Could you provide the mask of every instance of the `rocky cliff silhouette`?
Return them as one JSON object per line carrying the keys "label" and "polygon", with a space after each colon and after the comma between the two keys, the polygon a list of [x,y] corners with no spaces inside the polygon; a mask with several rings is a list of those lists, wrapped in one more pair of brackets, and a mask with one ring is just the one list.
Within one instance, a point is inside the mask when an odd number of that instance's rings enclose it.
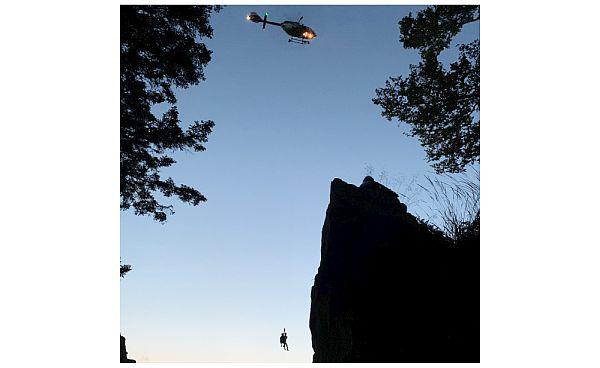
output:
{"label": "rocky cliff silhouette", "polygon": [[130,359],[126,356],[128,355],[126,348],[126,340],[121,334],[120,339],[120,363],[136,363],[136,360]]}
{"label": "rocky cliff silhouette", "polygon": [[331,183],[330,202],[327,211],[322,233],[321,261],[311,294],[310,326],[314,353],[313,362],[479,362],[479,238],[466,240],[462,244],[454,245],[443,236],[417,220],[398,199],[397,194],[370,178],[366,177],[361,186],[357,187],[336,178]]}

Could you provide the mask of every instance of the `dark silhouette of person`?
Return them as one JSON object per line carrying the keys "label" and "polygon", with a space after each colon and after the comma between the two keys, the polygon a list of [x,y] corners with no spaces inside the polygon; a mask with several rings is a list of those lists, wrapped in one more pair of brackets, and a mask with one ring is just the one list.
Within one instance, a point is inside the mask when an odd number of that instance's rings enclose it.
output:
{"label": "dark silhouette of person", "polygon": [[284,328],[284,332],[281,334],[280,339],[280,343],[281,345],[284,349],[285,350],[289,351],[289,348],[287,342],[287,334]]}

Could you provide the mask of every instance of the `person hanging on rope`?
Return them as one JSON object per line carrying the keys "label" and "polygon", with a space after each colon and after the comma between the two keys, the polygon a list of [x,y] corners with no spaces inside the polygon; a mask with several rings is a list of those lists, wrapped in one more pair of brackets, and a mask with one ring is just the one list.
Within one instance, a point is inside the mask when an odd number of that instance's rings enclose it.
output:
{"label": "person hanging on rope", "polygon": [[284,330],[280,337],[280,343],[281,345],[284,349],[285,350],[289,351],[289,348],[287,342],[287,334],[284,327]]}

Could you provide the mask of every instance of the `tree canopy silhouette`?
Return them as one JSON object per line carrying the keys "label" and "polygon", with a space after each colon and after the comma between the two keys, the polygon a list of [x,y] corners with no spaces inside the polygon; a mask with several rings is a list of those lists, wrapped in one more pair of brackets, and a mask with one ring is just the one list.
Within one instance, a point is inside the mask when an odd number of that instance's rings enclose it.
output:
{"label": "tree canopy silhouette", "polygon": [[439,54],[450,45],[453,38],[460,32],[464,25],[479,20],[479,6],[452,6],[440,5],[428,7],[417,13],[415,18],[411,13],[399,22],[400,39],[405,49],[418,49],[422,58],[418,65],[411,65],[409,75],[388,78],[384,87],[376,90],[377,97],[372,101],[383,108],[382,115],[390,121],[395,118],[412,126],[408,136],[417,136],[424,147],[429,161],[438,173],[448,172],[452,173],[463,172],[467,166],[480,161],[480,121],[479,117],[480,103],[479,89],[480,83],[480,48],[479,38],[470,43],[458,45],[459,54],[458,59],[446,68],[438,59]]}
{"label": "tree canopy silhouette", "polygon": [[[213,31],[209,23],[210,14],[221,9],[217,6],[121,6],[120,11],[121,38],[120,43],[120,106],[120,206],[123,211],[133,207],[136,215],[150,215],[160,222],[164,222],[169,214],[173,214],[172,206],[159,203],[155,196],[161,194],[166,197],[177,196],[181,201],[196,205],[207,199],[197,190],[184,184],[176,184],[172,178],[162,178],[159,169],[173,165],[176,161],[168,154],[180,150],[205,151],[204,145],[215,124],[211,121],[196,121],[185,128],[181,127],[173,88],[187,88],[204,80],[204,68],[211,59],[211,52],[201,41],[203,37],[211,38]],[[160,116],[156,116],[152,109],[159,105],[167,110]]]}
{"label": "tree canopy silhouette", "polygon": [[131,271],[132,268],[131,265],[123,265],[121,262],[120,267],[120,277],[123,278],[127,272]]}

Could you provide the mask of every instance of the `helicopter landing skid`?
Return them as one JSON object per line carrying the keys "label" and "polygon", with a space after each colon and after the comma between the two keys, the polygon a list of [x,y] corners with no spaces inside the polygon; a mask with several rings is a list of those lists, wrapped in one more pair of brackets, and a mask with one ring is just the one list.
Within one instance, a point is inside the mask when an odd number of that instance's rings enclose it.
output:
{"label": "helicopter landing skid", "polygon": [[291,37],[291,38],[288,39],[288,42],[291,42],[301,44],[310,44],[310,42],[308,40]]}

